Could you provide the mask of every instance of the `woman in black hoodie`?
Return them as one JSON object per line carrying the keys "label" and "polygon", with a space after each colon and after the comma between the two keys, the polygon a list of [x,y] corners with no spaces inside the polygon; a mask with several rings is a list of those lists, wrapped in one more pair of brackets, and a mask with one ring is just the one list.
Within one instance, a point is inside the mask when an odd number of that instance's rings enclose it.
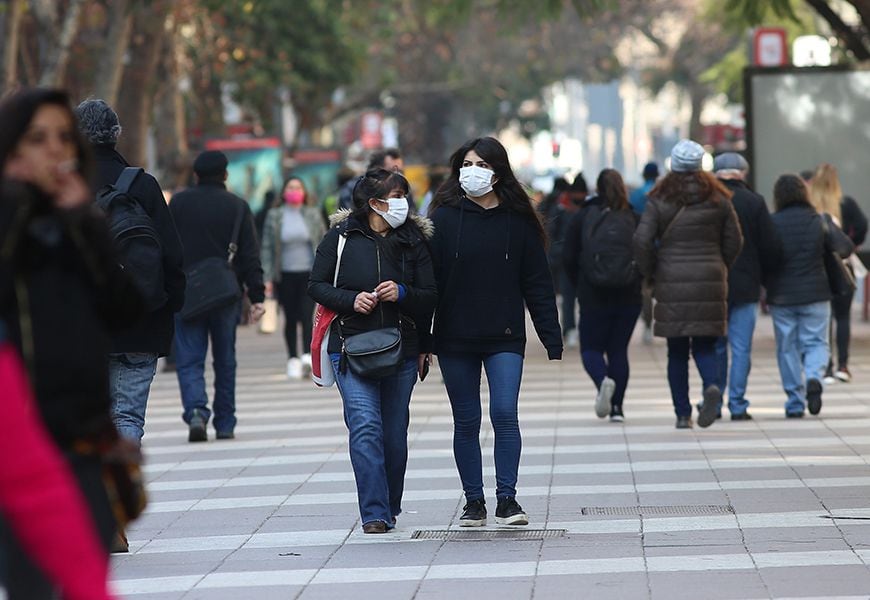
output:
{"label": "woman in black hoodie", "polygon": [[480,381],[482,367],[486,369],[490,390],[490,417],[495,434],[496,495],[497,499],[496,521],[501,524],[526,525],[529,519],[515,499],[521,444],[517,408],[526,339],[524,305],[528,306],[537,332],[551,360],[561,359],[562,343],[554,292],[545,252],[545,233],[528,197],[511,170],[505,148],[494,137],[471,139],[451,156],[451,174],[434,199],[430,213],[435,226],[433,253],[439,297],[434,326],[435,346],[454,416],[454,454],[467,501],[459,526],[481,526],[486,524],[479,431],[481,422]]}

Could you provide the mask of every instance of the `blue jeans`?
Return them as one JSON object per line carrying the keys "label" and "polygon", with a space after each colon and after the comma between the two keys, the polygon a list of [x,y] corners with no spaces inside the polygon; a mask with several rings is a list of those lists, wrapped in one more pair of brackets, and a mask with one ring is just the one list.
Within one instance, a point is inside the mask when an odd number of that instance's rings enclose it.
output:
{"label": "blue jeans", "polygon": [[611,401],[612,407],[621,407],[629,377],[629,366],[627,348],[641,309],[641,305],[621,306],[617,305],[603,308],[582,308],[580,316],[580,349],[583,366],[598,389],[606,376],[612,379],[616,385]]}
{"label": "blue jeans", "polygon": [[439,353],[439,364],[451,404],[454,421],[454,454],[466,499],[470,501],[484,498],[481,450],[479,436],[482,416],[480,395],[481,367],[485,368],[489,384],[490,398],[490,420],[495,433],[494,455],[496,474],[496,497],[515,497],[521,449],[521,438],[518,421],[518,399],[523,367],[523,357],[518,353],[503,352],[492,354],[462,353]]}
{"label": "blue jeans", "polygon": [[676,416],[691,416],[692,408],[689,397],[689,386],[688,365],[690,350],[702,380],[704,390],[711,385],[718,385],[718,374],[717,361],[715,349],[716,337],[679,337],[667,339],[668,349],[668,379]]}
{"label": "blue jeans", "polygon": [[116,428],[121,436],[139,444],[144,434],[145,413],[151,385],[155,374],[158,357],[158,353],[110,353],[109,358],[109,389],[112,402],[112,417]]}
{"label": "blue jeans", "polygon": [[[749,403],[745,396],[748,378],[751,368],[752,340],[756,323],[758,303],[752,303],[729,304],[728,317],[728,330],[727,335],[718,339],[716,344],[719,372],[719,387],[723,394],[728,384],[728,401],[729,411],[732,415],[746,413]],[[729,345],[731,354],[731,363],[729,376]]]}
{"label": "blue jeans", "polygon": [[395,375],[378,379],[359,377],[348,367],[343,374],[339,367],[341,354],[333,352],[330,356],[334,370],[337,386],[343,401],[345,423],[349,431],[349,451],[357,488],[360,516],[363,524],[382,520],[389,529],[393,527],[392,519],[400,514],[408,452],[407,437],[410,397],[417,378],[417,359],[406,359]]}
{"label": "blue jeans", "polygon": [[200,319],[185,322],[178,314],[175,318],[175,331],[174,346],[178,378],[184,410],[182,419],[189,424],[194,411],[198,411],[207,422],[211,415],[209,408],[204,376],[205,362],[210,336],[212,344],[213,367],[215,375],[213,404],[215,429],[219,432],[232,432],[236,425],[235,400],[236,357],[235,353],[236,331],[240,315],[241,303],[237,302],[226,307],[215,309]]}
{"label": "blue jeans", "polygon": [[815,379],[821,383],[829,360],[828,328],[831,308],[830,302],[818,302],[804,305],[778,306],[774,305],[770,307],[776,340],[778,364],[784,390],[787,396],[785,408],[787,413],[804,412],[806,397],[806,380]]}

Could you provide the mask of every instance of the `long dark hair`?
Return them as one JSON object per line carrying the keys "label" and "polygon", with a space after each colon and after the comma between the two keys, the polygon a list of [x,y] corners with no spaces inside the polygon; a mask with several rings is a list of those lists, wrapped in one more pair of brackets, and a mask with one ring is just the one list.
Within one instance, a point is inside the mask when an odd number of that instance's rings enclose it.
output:
{"label": "long dark hair", "polygon": [[703,200],[712,199],[715,203],[720,198],[731,198],[732,192],[713,175],[704,171],[682,172],[671,171],[655,185],[648,194],[670,202],[681,202],[688,192],[697,192]]}
{"label": "long dark hair", "polygon": [[597,179],[596,185],[598,196],[602,198],[604,205],[614,211],[625,210],[629,208],[628,195],[623,179],[618,171],[609,168],[601,171]]}
{"label": "long dark hair", "polygon": [[810,191],[807,185],[800,176],[792,174],[784,174],[777,179],[774,185],[774,205],[775,211],[779,211],[788,206],[795,204],[804,204],[808,206],[812,206],[810,198]]}
{"label": "long dark hair", "polygon": [[0,122],[3,126],[0,130],[0,173],[27,130],[39,109],[46,105],[58,106],[69,115],[77,157],[77,170],[87,180],[92,171],[92,160],[89,147],[77,126],[77,120],[70,104],[69,96],[63,90],[44,88],[25,88],[8,96],[0,102]]}
{"label": "long dark hair", "polygon": [[520,214],[534,224],[542,241],[546,242],[546,233],[526,191],[516,178],[511,168],[506,150],[498,140],[492,137],[480,137],[468,141],[450,156],[450,175],[440,187],[434,197],[429,210],[430,216],[440,205],[456,206],[465,195],[459,183],[459,173],[466,155],[472,149],[491,166],[497,179],[493,189],[500,201],[507,209]]}
{"label": "long dark hair", "polygon": [[351,216],[364,224],[368,223],[367,218],[371,208],[368,202],[370,198],[384,199],[393,189],[401,189],[408,195],[410,188],[408,180],[401,173],[377,167],[369,170],[357,180],[352,193],[354,208]]}

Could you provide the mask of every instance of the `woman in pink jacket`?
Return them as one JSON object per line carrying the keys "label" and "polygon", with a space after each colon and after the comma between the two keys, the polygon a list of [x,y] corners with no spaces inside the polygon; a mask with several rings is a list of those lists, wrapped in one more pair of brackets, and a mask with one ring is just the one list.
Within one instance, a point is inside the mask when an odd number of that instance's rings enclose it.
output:
{"label": "woman in pink jacket", "polygon": [[[92,520],[79,490],[59,453],[43,429],[19,360],[11,345],[7,343],[0,323],[0,414],[4,414],[4,435],[0,436],[0,456],[16,458],[0,462],[0,526],[9,528],[17,538],[23,550],[45,573],[65,600],[109,600],[114,597],[107,590],[107,558],[96,537]],[[27,597],[28,590],[6,590],[10,600]],[[0,570],[6,570],[4,557],[0,555]]]}

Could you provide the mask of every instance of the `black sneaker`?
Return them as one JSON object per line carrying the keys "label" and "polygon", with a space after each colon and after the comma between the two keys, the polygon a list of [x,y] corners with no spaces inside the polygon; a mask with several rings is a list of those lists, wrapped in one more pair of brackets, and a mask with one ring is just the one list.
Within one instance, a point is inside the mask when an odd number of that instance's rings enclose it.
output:
{"label": "black sneaker", "polygon": [[721,414],[722,394],[717,386],[711,385],[706,388],[703,393],[704,400],[700,408],[697,421],[699,426],[703,428],[709,427],[717,418],[721,418]]}
{"label": "black sneaker", "polygon": [[624,422],[624,414],[621,406],[613,406],[611,410],[609,418],[610,422],[619,423]]}
{"label": "black sneaker", "polygon": [[731,421],[737,421],[752,420],[752,415],[747,412],[740,413],[732,413],[730,417]]}
{"label": "black sneaker", "polygon": [[690,416],[678,416],[676,422],[676,429],[691,429],[693,426],[692,420]]}
{"label": "black sneaker", "polygon": [[521,507],[512,496],[498,499],[496,514],[496,523],[503,525],[528,525],[528,517]]}
{"label": "black sneaker", "polygon": [[485,504],[485,500],[483,498],[470,501],[463,507],[463,513],[459,521],[459,527],[480,527],[486,525],[486,521],[487,513]]}
{"label": "black sneaker", "polygon": [[194,410],[189,423],[189,435],[188,442],[202,442],[207,441],[207,434],[206,421],[199,410]]}
{"label": "black sneaker", "polygon": [[806,394],[808,410],[811,415],[818,415],[822,406],[822,385],[820,381],[816,379],[809,379],[807,383],[807,390]]}

